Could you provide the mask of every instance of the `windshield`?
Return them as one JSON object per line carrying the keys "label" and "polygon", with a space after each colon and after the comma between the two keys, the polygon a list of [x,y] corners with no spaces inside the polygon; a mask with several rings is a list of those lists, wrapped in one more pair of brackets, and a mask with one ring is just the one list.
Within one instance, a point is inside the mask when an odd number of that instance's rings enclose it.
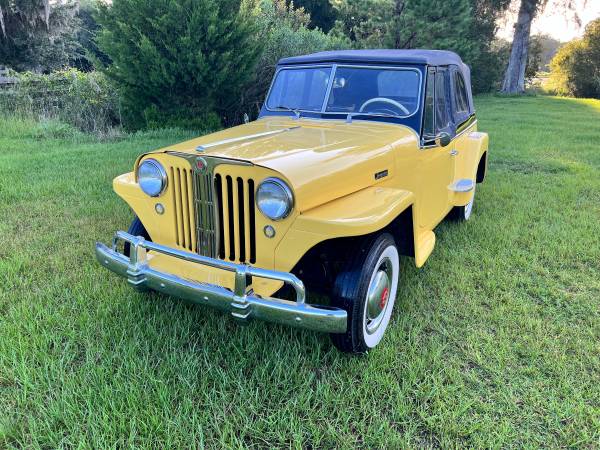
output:
{"label": "windshield", "polygon": [[[339,66],[334,69],[330,67],[294,68],[281,69],[277,74],[267,101],[267,108],[273,110],[279,109],[344,114],[359,114],[379,116],[408,117],[416,111],[419,104],[420,82],[420,71],[411,69],[378,68]],[[330,78],[334,70],[333,79],[329,92]]]}
{"label": "windshield", "polygon": [[288,69],[280,70],[273,84],[267,103],[268,109],[295,109],[307,111],[321,111],[329,81],[332,67],[320,67],[318,68],[308,68]]}

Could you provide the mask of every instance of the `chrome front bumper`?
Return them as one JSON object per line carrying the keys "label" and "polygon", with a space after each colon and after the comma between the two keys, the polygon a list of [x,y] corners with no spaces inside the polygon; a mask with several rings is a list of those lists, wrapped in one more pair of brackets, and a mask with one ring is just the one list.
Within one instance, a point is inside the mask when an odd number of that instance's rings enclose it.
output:
{"label": "chrome front bumper", "polygon": [[[302,281],[290,273],[267,270],[241,264],[236,264],[175,249],[151,242],[118,230],[115,235],[111,248],[101,243],[96,244],[96,257],[101,264],[117,274],[127,279],[134,288],[142,291],[150,289],[228,312],[237,320],[245,322],[253,318],[286,325],[323,332],[342,333],[346,331],[347,323],[347,312],[341,309],[324,306],[313,306],[305,303],[305,289]],[[199,264],[199,271],[203,265],[231,272],[235,278],[234,291],[215,285],[187,280],[174,275],[158,271],[150,267],[146,255],[148,250]],[[281,281],[295,289],[296,302],[281,299],[257,296],[247,289],[252,277],[256,277]],[[130,257],[126,256],[117,250],[119,242],[128,242],[130,246]]]}

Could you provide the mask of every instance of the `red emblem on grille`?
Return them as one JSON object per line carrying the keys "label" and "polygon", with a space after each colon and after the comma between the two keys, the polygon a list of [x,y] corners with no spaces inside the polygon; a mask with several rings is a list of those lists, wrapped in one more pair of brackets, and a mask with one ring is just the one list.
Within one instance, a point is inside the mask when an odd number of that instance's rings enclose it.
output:
{"label": "red emblem on grille", "polygon": [[196,162],[196,166],[197,170],[201,172],[205,170],[207,165],[205,160],[201,158],[198,158]]}

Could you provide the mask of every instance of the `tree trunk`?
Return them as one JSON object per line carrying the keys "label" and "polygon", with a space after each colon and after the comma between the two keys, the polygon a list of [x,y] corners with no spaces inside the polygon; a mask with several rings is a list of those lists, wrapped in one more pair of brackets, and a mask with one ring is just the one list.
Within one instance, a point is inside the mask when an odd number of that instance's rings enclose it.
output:
{"label": "tree trunk", "polygon": [[515,25],[514,36],[508,65],[505,75],[501,91],[505,93],[524,93],[524,81],[529,46],[531,23],[534,17],[537,7],[538,0],[521,0],[517,22]]}

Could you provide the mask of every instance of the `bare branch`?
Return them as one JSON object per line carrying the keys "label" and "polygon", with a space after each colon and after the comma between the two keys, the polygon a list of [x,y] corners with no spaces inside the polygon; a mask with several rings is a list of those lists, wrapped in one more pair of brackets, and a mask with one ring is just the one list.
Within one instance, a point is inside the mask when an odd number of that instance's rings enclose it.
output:
{"label": "bare branch", "polygon": [[4,20],[2,8],[0,5],[0,27],[2,31],[2,35],[6,38],[6,33]]}

